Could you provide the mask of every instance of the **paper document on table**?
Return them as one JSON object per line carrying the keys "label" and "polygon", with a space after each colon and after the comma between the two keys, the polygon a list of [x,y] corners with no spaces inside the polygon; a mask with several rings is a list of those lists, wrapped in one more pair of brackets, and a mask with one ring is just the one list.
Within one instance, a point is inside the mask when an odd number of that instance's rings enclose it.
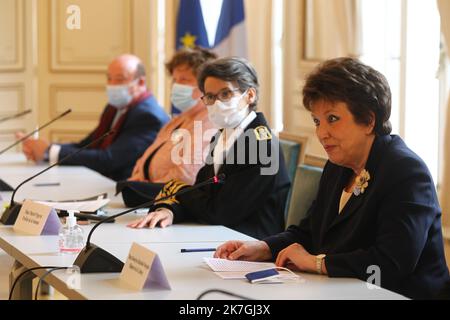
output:
{"label": "paper document on table", "polygon": [[204,258],[204,262],[213,270],[216,275],[223,279],[228,280],[246,279],[246,274],[253,272],[262,270],[275,268],[276,269],[284,269],[279,271],[279,276],[273,279],[269,279],[259,282],[268,284],[273,283],[283,283],[287,281],[297,281],[304,282],[303,278],[287,270],[284,268],[278,268],[274,263],[252,262],[220,259],[214,258]]}
{"label": "paper document on table", "polygon": [[245,272],[213,272],[222,279],[229,280],[246,279],[245,275],[247,274],[246,270]]}
{"label": "paper document on table", "polygon": [[205,263],[215,272],[249,272],[256,271],[264,269],[274,268],[277,266],[273,263],[254,262],[231,260],[212,258],[204,258]]}
{"label": "paper document on table", "polygon": [[110,199],[99,199],[97,200],[84,201],[62,202],[56,202],[36,201],[36,202],[52,207],[57,210],[61,210],[65,211],[72,210],[82,212],[95,212],[100,209],[107,205],[110,201]]}
{"label": "paper document on table", "polygon": [[[216,275],[223,279],[228,280],[247,279],[246,276],[249,272],[245,271],[240,271],[242,272],[214,272]],[[273,279],[263,280],[268,283],[280,283],[287,280],[295,280],[300,279],[300,276],[290,273],[286,271],[279,271],[279,275],[277,278]]]}

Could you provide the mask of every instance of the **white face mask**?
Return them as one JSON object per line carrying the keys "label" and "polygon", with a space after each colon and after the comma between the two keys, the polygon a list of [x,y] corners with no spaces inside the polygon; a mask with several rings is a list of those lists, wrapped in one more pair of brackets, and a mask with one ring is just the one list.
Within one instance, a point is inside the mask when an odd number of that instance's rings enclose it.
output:
{"label": "white face mask", "polygon": [[236,96],[230,99],[231,100],[225,103],[217,99],[213,106],[207,106],[209,119],[219,128],[236,128],[245,118],[248,114],[249,110],[249,105],[248,104],[243,107],[239,107],[240,102],[247,92],[246,90],[241,96]]}
{"label": "white face mask", "polygon": [[195,87],[187,85],[177,84],[179,83],[174,83],[172,87],[171,97],[171,101],[174,106],[182,112],[183,112],[197,104],[199,100],[191,98],[195,89]]}
{"label": "white face mask", "polygon": [[133,85],[137,83],[138,79],[136,79],[136,80],[124,85],[107,85],[106,87],[107,89],[108,103],[112,106],[118,109],[120,109],[124,108],[129,105],[133,98],[129,91],[130,91],[129,88]]}

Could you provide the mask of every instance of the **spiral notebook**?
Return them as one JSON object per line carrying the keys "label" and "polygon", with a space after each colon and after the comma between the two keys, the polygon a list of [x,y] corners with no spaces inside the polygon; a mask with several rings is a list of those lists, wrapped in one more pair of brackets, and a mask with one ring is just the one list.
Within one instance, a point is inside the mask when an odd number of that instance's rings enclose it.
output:
{"label": "spiral notebook", "polygon": [[[231,260],[212,258],[203,258],[205,263],[210,267],[215,274],[221,278],[226,280],[247,279],[247,274],[269,269],[278,269],[274,263],[260,262],[252,262],[235,260]],[[279,271],[278,277],[256,281],[260,283],[281,283],[287,281],[304,281],[302,277],[291,272],[285,271]]]}
{"label": "spiral notebook", "polygon": [[258,271],[264,269],[274,268],[277,266],[273,263],[257,262],[253,262],[234,260],[230,260],[214,258],[204,258],[205,263],[215,272],[251,272]]}

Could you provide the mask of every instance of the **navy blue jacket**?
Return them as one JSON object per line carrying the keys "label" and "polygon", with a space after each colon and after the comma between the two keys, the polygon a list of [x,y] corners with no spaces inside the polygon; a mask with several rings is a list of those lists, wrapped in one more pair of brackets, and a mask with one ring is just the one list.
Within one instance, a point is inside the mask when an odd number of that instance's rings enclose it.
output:
{"label": "navy blue jacket", "polygon": [[[272,139],[259,141],[255,134],[255,129],[262,126],[268,130],[268,125],[262,113],[257,113],[257,117],[247,126],[244,134],[240,135],[227,155],[217,175],[226,174],[225,184],[210,184],[178,196],[179,204],[156,204],[153,209],[161,207],[168,207],[174,214],[174,223],[189,222],[193,221],[206,224],[222,225],[259,239],[272,235],[284,230],[284,211],[290,183],[278,139],[273,135]],[[210,147],[210,153],[206,160],[206,165],[199,170],[196,179],[196,184],[206,181],[215,175],[213,160],[215,147],[219,140],[220,131],[213,137]]]}
{"label": "navy blue jacket", "polygon": [[407,147],[399,136],[384,136],[375,138],[366,167],[371,176],[368,187],[363,195],[352,196],[340,215],[338,214],[340,198],[344,188],[352,174],[352,170],[328,162],[321,178],[318,194],[305,219],[297,226],[291,226],[283,233],[264,240],[270,245],[274,259],[282,249],[293,243],[301,243],[310,254],[326,254],[325,265],[330,277],[352,277],[367,281],[374,274],[371,266],[379,266],[381,286],[411,298],[426,299],[435,297],[443,287],[449,276],[444,254],[441,224],[441,212],[431,175],[423,161]]}
{"label": "navy blue jacket", "polygon": [[[76,165],[85,166],[94,170],[116,181],[126,179],[131,175],[134,166],[137,160],[145,151],[148,146],[153,143],[159,131],[169,120],[168,116],[152,95],[130,109],[122,126],[113,143],[107,149],[88,149],[84,150],[75,156],[67,160],[63,165]],[[86,145],[92,141],[94,132],[91,132],[85,139],[78,143],[74,144],[62,144],[58,159],[61,159],[73,152]]]}

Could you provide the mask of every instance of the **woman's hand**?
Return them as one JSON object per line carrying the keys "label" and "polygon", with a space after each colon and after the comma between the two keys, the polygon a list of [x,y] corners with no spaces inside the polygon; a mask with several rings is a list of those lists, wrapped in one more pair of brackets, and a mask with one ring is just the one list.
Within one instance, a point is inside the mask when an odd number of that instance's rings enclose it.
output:
{"label": "woman's hand", "polygon": [[272,254],[270,249],[266,242],[262,241],[253,241],[249,242],[237,241],[229,241],[224,244],[218,247],[214,255],[215,258],[234,260],[257,261],[266,261],[272,259]]}
{"label": "woman's hand", "polygon": [[303,246],[297,243],[295,243],[282,250],[278,255],[276,261],[276,265],[280,267],[287,267],[292,270],[305,272],[316,273],[316,256],[309,254]]}
{"label": "woman's hand", "polygon": [[173,224],[173,215],[172,211],[166,208],[162,208],[158,210],[150,213],[145,217],[134,221],[128,224],[127,227],[139,229],[148,228],[152,229],[159,225],[162,229]]}

